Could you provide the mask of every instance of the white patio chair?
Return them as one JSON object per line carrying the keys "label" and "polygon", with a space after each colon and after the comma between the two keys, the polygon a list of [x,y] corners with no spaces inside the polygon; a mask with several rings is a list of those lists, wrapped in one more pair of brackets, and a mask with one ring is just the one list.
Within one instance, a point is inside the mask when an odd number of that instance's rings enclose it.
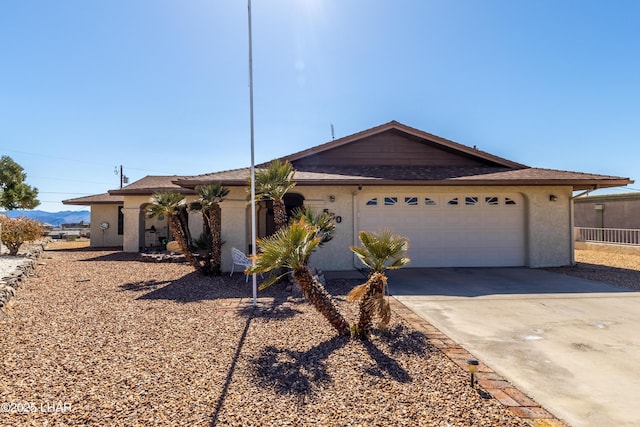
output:
{"label": "white patio chair", "polygon": [[[232,251],[231,249],[233,262],[230,278],[233,274],[236,265],[239,265],[243,267],[243,273],[246,268],[251,267],[252,263],[251,260],[241,251],[233,246]],[[249,275],[245,274],[246,278],[245,282],[248,282]],[[260,277],[263,277],[262,272]]]}

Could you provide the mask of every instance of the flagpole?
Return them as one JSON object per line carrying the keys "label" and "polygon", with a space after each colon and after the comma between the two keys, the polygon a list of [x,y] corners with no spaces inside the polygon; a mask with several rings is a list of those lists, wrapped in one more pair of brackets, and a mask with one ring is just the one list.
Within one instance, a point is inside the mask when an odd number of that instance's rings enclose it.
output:
{"label": "flagpole", "polygon": [[[250,174],[251,186],[251,235],[252,261],[255,265],[255,257],[257,252],[256,247],[256,220],[255,197],[255,170],[254,147],[254,123],[253,100],[253,77],[252,54],[252,31],[251,8],[251,0],[248,0],[248,16],[249,62],[249,77],[250,99],[250,136],[251,158],[251,170]],[[252,275],[253,303],[254,308],[257,304],[257,277],[255,273]]]}

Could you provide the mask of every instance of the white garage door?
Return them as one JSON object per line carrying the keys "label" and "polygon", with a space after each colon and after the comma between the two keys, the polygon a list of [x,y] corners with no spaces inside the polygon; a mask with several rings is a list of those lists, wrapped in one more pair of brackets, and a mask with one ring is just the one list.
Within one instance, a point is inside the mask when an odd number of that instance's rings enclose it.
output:
{"label": "white garage door", "polygon": [[519,194],[481,194],[468,192],[457,194],[395,194],[391,193],[364,195],[360,195],[358,210],[358,230],[376,231],[386,228],[409,239],[409,256],[412,260],[410,267],[426,267],[521,266],[525,265],[524,200]]}

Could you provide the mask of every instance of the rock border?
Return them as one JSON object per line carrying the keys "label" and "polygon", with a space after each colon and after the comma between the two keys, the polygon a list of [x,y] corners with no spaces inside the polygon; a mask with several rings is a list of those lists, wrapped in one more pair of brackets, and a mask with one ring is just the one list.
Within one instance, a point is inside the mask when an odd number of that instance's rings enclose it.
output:
{"label": "rock border", "polygon": [[31,243],[25,243],[24,249],[19,253],[18,257],[24,257],[11,271],[3,273],[0,277],[0,321],[4,320],[7,309],[11,307],[14,300],[17,296],[20,285],[26,278],[35,274],[35,261],[43,254],[47,242],[44,241]]}

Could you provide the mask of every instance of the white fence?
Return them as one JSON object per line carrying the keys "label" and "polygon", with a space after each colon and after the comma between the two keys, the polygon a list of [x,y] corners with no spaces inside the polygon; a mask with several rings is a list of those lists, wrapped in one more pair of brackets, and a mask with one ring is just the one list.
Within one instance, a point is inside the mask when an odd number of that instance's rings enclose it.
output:
{"label": "white fence", "polygon": [[575,227],[575,237],[576,241],[616,244],[623,245],[636,245],[640,246],[640,229],[627,229],[605,228],[597,228]]}

